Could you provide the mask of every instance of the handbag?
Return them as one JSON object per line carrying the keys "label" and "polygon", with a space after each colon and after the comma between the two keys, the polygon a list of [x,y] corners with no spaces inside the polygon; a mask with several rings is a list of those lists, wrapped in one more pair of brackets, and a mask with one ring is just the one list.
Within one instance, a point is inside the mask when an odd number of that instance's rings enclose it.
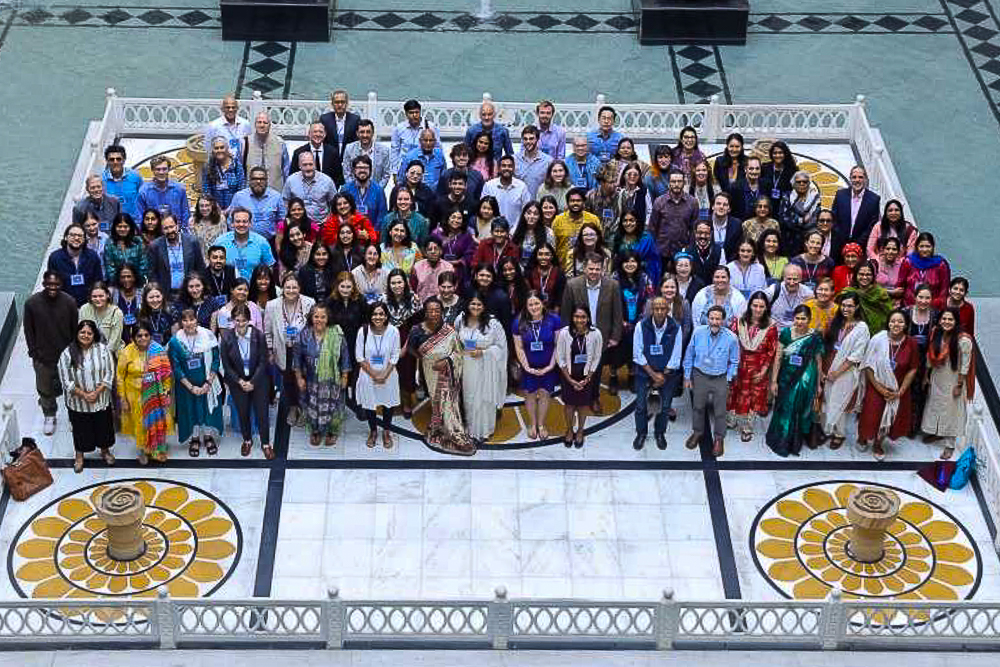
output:
{"label": "handbag", "polygon": [[2,470],[3,481],[9,490],[12,497],[16,500],[23,501],[52,484],[53,479],[45,459],[32,438],[24,437],[20,447],[10,453],[12,461],[4,466]]}

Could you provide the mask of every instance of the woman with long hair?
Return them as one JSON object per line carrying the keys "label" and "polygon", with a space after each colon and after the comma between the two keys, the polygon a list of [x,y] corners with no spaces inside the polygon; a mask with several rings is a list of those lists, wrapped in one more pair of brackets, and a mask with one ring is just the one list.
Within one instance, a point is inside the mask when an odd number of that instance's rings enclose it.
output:
{"label": "woman with long hair", "polygon": [[466,302],[464,311],[456,320],[454,325],[463,350],[462,399],[468,432],[478,447],[494,434],[498,412],[505,403],[507,391],[507,369],[508,357],[507,336],[499,320],[490,315],[481,296],[474,293]]}
{"label": "woman with long hair", "polygon": [[536,248],[528,264],[528,268],[525,274],[525,280],[528,290],[538,292],[546,306],[550,311],[558,313],[566,283],[564,275],[556,262],[555,248],[552,244],[546,243]]}
{"label": "woman with long hair", "polygon": [[834,261],[822,252],[823,242],[823,237],[821,233],[814,230],[805,235],[804,252],[790,260],[790,264],[800,267],[802,278],[801,284],[814,290],[820,280],[826,277],[832,277],[835,267]]}
{"label": "woman with long hair", "polygon": [[757,259],[755,247],[751,241],[745,238],[738,244],[736,257],[727,264],[730,271],[732,286],[748,298],[755,292],[765,290],[768,286],[767,276],[764,267]]}
{"label": "woman with long hair", "polygon": [[772,217],[771,199],[767,197],[761,197],[756,202],[754,206],[754,217],[749,218],[742,222],[742,226],[744,238],[756,244],[764,231],[769,230],[780,231],[780,226],[777,220]]}
{"label": "woman with long hair", "polygon": [[950,266],[947,260],[935,252],[935,237],[929,232],[921,232],[916,239],[916,251],[908,255],[903,261],[899,271],[898,286],[903,288],[903,304],[913,306],[915,295],[915,290],[918,285],[926,285],[931,289],[933,306],[938,309],[943,309],[948,293],[951,277]]}
{"label": "woman with long hair", "polygon": [[306,316],[315,304],[314,298],[301,294],[301,285],[296,275],[290,272],[284,274],[281,280],[281,295],[270,301],[265,308],[264,331],[271,360],[276,366],[282,377],[282,395],[288,410],[287,422],[291,425],[299,424],[300,417],[300,398],[293,367],[293,349],[299,333],[306,327]]}
{"label": "woman with long hair", "polygon": [[653,160],[645,177],[644,182],[651,198],[654,202],[659,196],[667,193],[669,188],[669,175],[672,170],[672,152],[670,146],[662,144],[656,146],[653,152]]}
{"label": "woman with long hair", "polygon": [[153,340],[162,346],[166,346],[173,333],[177,321],[172,312],[172,308],[166,298],[166,293],[156,282],[148,282],[143,290],[142,303],[139,313],[139,319],[144,320],[149,323]]}
{"label": "woman with long hair", "polygon": [[146,248],[156,239],[162,236],[162,231],[161,227],[162,217],[158,210],[154,209],[149,209],[143,212],[140,232],[139,237]]}
{"label": "woman with long hair", "polygon": [[333,196],[331,204],[331,212],[321,225],[320,238],[324,244],[331,246],[336,244],[338,230],[343,223],[351,224],[355,231],[356,237],[361,243],[378,243],[379,236],[372,222],[368,217],[357,212],[357,207],[352,194],[340,192]]}
{"label": "woman with long hair", "polygon": [[310,443],[314,447],[320,445],[321,441],[328,447],[334,446],[339,437],[345,414],[344,405],[348,379],[352,364],[346,338],[339,326],[332,322],[327,306],[317,303],[310,310],[306,319],[306,327],[298,333],[293,356],[293,365],[301,398],[304,420]]}
{"label": "woman with long hair", "polygon": [[[367,306],[359,291],[351,273],[343,272],[337,276],[335,289],[326,303],[329,314],[329,322],[331,326],[337,325],[345,338],[349,359],[351,356],[350,351],[356,349],[356,340],[358,332],[367,319]],[[347,406],[356,413],[359,419],[364,419],[357,404],[355,395],[357,374],[357,367],[352,365],[350,372],[350,390],[347,395],[346,402]]]}
{"label": "woman with long hair", "polygon": [[139,274],[137,270],[132,264],[126,263],[119,267],[114,285],[111,290],[110,302],[122,312],[123,319],[122,340],[124,344],[130,343],[138,320],[138,314],[142,306],[142,294],[139,288]]}
{"label": "woman with long hair", "polygon": [[436,238],[441,243],[443,259],[451,264],[456,273],[459,285],[464,285],[468,280],[478,243],[468,228],[465,213],[460,207],[455,207],[446,213],[443,224],[432,234],[432,238]]}
{"label": "woman with long hair", "polygon": [[871,338],[861,368],[864,375],[864,389],[859,398],[861,405],[858,427],[858,440],[866,446],[871,443],[874,458],[880,462],[885,459],[884,441],[886,437],[894,441],[909,434],[912,422],[912,397],[910,389],[917,378],[920,368],[919,348],[914,340],[907,335],[908,322],[904,310],[892,310],[888,318],[888,330],[879,332]]}
{"label": "woman with long hair", "polygon": [[283,220],[278,222],[275,238],[275,246],[280,246],[285,234],[293,227],[298,227],[308,242],[315,243],[320,237],[320,224],[309,217],[304,201],[300,198],[293,196],[288,201],[286,214]]}
{"label": "woman with long hair", "polygon": [[654,285],[659,284],[662,271],[661,259],[654,240],[646,228],[645,221],[633,210],[627,208],[623,210],[617,233],[615,234],[612,245],[612,255],[617,257],[626,251],[632,251],[636,253],[640,260],[645,271]]}
{"label": "woman with long hair", "polygon": [[205,444],[208,455],[213,456],[218,452],[218,440],[223,430],[222,387],[220,381],[221,361],[217,338],[211,331],[198,325],[195,312],[189,308],[181,312],[181,329],[170,339],[167,349],[175,382],[175,402],[178,437],[181,442],[188,442],[189,457],[199,457],[201,445]]}
{"label": "woman with long hair", "polygon": [[[652,209],[652,200],[642,180],[642,175],[639,166],[635,164],[627,164],[623,170],[618,183],[617,195],[618,199],[617,210],[621,212],[620,217],[626,209],[634,210],[639,218],[645,223],[649,222]],[[615,232],[617,232],[617,221],[615,221]]]}
{"label": "woman with long hair", "polygon": [[727,410],[732,417],[731,424],[739,428],[741,441],[750,442],[753,437],[756,417],[767,415],[768,409],[768,379],[775,361],[778,343],[778,329],[770,314],[770,303],[764,290],[757,290],[750,295],[747,308],[743,315],[734,321],[730,328],[737,334],[740,345],[740,359],[736,377],[727,398]]}
{"label": "woman with long hair", "polygon": [[363,297],[366,304],[371,305],[382,299],[386,292],[387,280],[390,270],[382,266],[381,253],[377,245],[369,244],[363,251],[360,263],[350,271],[359,290]]}
{"label": "woman with long hair", "polygon": [[511,240],[514,247],[519,249],[522,268],[528,269],[530,259],[536,249],[544,244],[555,245],[555,238],[551,228],[545,225],[542,220],[542,209],[540,203],[532,200],[523,207],[519,221]]}
{"label": "woman with long hair", "polygon": [[501,259],[509,257],[519,262],[521,255],[521,249],[514,243],[510,237],[508,221],[502,217],[494,219],[491,223],[491,237],[481,241],[478,246],[473,259],[475,265],[490,263],[495,269],[499,267]]}
{"label": "woman with long hair", "polygon": [[716,193],[725,191],[717,188],[713,181],[711,169],[705,160],[700,160],[693,165],[687,192],[695,198],[699,206],[699,219],[710,220],[712,204]]}
{"label": "woman with long hair", "polygon": [[247,180],[242,161],[232,156],[225,138],[221,136],[215,136],[211,142],[209,159],[202,173],[202,185],[201,192],[217,203],[221,209],[228,209],[235,193],[247,187]]}
{"label": "woman with long hair", "polygon": [[675,169],[685,175],[686,181],[690,183],[693,179],[693,168],[696,163],[706,160],[699,147],[698,136],[696,129],[690,126],[685,126],[680,132],[678,142],[672,152],[672,160]]}
{"label": "woman with long hair", "polygon": [[[522,310],[528,291],[527,284],[525,280],[519,263],[511,257],[503,257],[497,267],[497,283],[506,293],[511,305],[511,311],[508,319],[513,319],[514,315]],[[502,321],[508,318],[501,317]]]}
{"label": "woman with long hair", "polygon": [[919,368],[918,381],[912,385],[913,400],[913,420],[910,433],[915,434],[920,428],[926,397],[927,352],[931,333],[938,318],[938,313],[932,306],[932,293],[929,287],[924,284],[916,288],[914,305],[904,309],[907,315],[908,327],[908,335],[917,343],[919,354]]}
{"label": "woman with long hair", "polygon": [[589,310],[577,305],[570,315],[570,324],[558,330],[556,341],[556,361],[562,377],[562,397],[566,427],[563,442],[566,447],[582,448],[585,440],[585,424],[594,395],[593,383],[598,381],[596,373],[602,356],[603,344],[602,334],[591,322]]}
{"label": "woman with long hair", "polygon": [[197,200],[190,224],[192,234],[199,240],[206,262],[208,258],[208,249],[215,245],[217,239],[229,230],[225,219],[218,203],[207,195],[200,195]]}
{"label": "woman with long hair", "polygon": [[762,166],[760,181],[772,184],[772,189],[770,193],[772,211],[778,211],[782,198],[793,189],[792,180],[793,176],[799,169],[795,158],[786,142],[780,140],[772,143],[769,150],[769,161]]}
{"label": "woman with long hair", "polygon": [[826,356],[824,360],[825,372],[822,393],[823,404],[821,433],[830,438],[830,450],[838,450],[845,440],[849,415],[856,412],[860,407],[856,400],[859,387],[862,380],[859,369],[864,357],[870,337],[870,330],[864,320],[864,311],[857,295],[848,291],[838,296],[838,311],[825,335]]}
{"label": "woman with long hair", "polygon": [[822,336],[807,326],[812,314],[806,305],[795,307],[792,326],[783,328],[779,334],[775,362],[772,366],[771,387],[774,408],[766,437],[767,445],[779,456],[786,457],[790,454],[798,456],[803,444],[809,440],[813,429],[819,426],[814,424],[822,381],[822,357],[824,345]]}
{"label": "woman with long hair", "polygon": [[628,370],[628,387],[633,387],[636,367],[632,364],[633,352],[633,337],[635,328],[642,318],[647,300],[654,294],[653,284],[646,272],[638,255],[633,251],[626,250],[617,256],[617,264],[613,277],[621,288],[622,310],[624,317],[624,328],[620,343],[610,351],[607,366],[610,372],[609,391],[613,396],[617,393],[619,385],[618,370],[623,366]]}
{"label": "woman with long hair", "polygon": [[386,229],[395,222],[401,222],[407,227],[414,242],[419,246],[423,246],[428,237],[430,224],[428,219],[416,209],[413,194],[408,190],[404,188],[398,191],[393,206],[382,222],[382,228]]}
{"label": "woman with long hair", "polygon": [[546,171],[546,175],[543,183],[539,188],[536,194],[536,199],[540,201],[547,196],[552,196],[559,211],[567,209],[566,195],[573,186],[566,163],[561,159],[556,159],[551,161]]}
{"label": "woman with long hair", "polygon": [[821,335],[825,335],[833,318],[837,314],[838,307],[834,299],[834,284],[832,278],[824,277],[818,281],[814,291],[814,297],[803,302],[811,309],[811,315],[809,327],[818,331]]}
{"label": "woman with long hair", "polygon": [[585,222],[581,227],[572,249],[567,258],[568,262],[564,269],[568,277],[573,277],[583,275],[586,267],[588,253],[593,252],[604,258],[603,273],[610,273],[612,266],[612,258],[611,253],[605,243],[603,232],[599,223]]}
{"label": "woman with long hair", "polygon": [[104,276],[107,281],[113,283],[117,280],[119,269],[126,264],[130,264],[136,272],[136,285],[140,286],[145,283],[149,270],[148,259],[143,242],[136,234],[135,225],[131,217],[126,213],[120,213],[113,220],[111,224],[108,243],[105,245],[103,257]]}
{"label": "woman with long hair", "polygon": [[472,231],[476,241],[481,242],[490,238],[492,233],[492,224],[493,220],[501,216],[499,204],[497,198],[491,195],[485,195],[480,200],[476,208],[476,216],[472,226]]}
{"label": "woman with long hair", "polygon": [[744,137],[738,133],[730,133],[726,139],[724,152],[715,160],[713,171],[715,180],[722,190],[729,190],[736,182],[745,178],[745,171],[747,156],[744,151]]}
{"label": "woman with long hair", "polygon": [[852,291],[858,296],[863,315],[863,318],[871,332],[877,332],[885,329],[889,313],[894,309],[894,302],[886,290],[875,282],[876,270],[871,262],[867,260],[858,264],[854,272],[854,287],[846,289],[842,293]]}
{"label": "woman with long hair", "polygon": [[115,357],[123,345],[123,339],[124,317],[122,311],[111,301],[111,292],[105,283],[97,281],[89,288],[89,299],[79,310],[79,319],[92,321],[96,324],[101,334],[101,340],[111,354]]}
{"label": "woman with long hair", "polygon": [[[422,312],[422,306],[418,297],[412,292],[405,273],[399,269],[393,269],[388,275],[386,281],[387,287],[381,301],[386,307],[389,324],[397,328],[402,346],[406,343],[413,326],[419,322]],[[401,404],[403,417],[410,420],[416,402],[415,393],[417,388],[416,365],[413,355],[403,354],[398,361],[396,370],[399,379]]]}
{"label": "woman with long hair", "polygon": [[788,257],[780,254],[781,250],[781,235],[776,229],[766,229],[760,235],[757,242],[757,259],[764,268],[769,286],[781,280],[784,268],[789,262]]}
{"label": "woman with long hair", "polygon": [[513,323],[513,341],[517,360],[521,368],[521,388],[525,393],[525,405],[528,416],[528,435],[531,440],[545,440],[548,436],[546,422],[551,396],[554,392],[557,383],[555,351],[556,332],[562,327],[560,317],[548,312],[543,301],[537,293],[531,292],[527,297],[524,309]]}
{"label": "woman with long hair", "polygon": [[138,452],[137,457],[140,465],[146,465],[151,458],[161,463],[166,461],[168,452],[167,435],[173,430],[172,389],[172,370],[166,349],[152,338],[152,332],[148,322],[141,320],[135,326],[130,344],[126,346],[118,358],[116,380],[121,409],[122,433],[134,439]]}
{"label": "woman with long hair", "polygon": [[92,320],[83,318],[76,326],[76,335],[60,356],[57,367],[71,426],[75,453],[74,471],[80,474],[84,465],[84,454],[100,448],[102,458],[108,466],[114,465],[115,459],[110,450],[115,445],[115,431],[111,400],[115,376],[115,365],[110,351],[104,343],[98,325]]}
{"label": "woman with long hair", "polygon": [[903,255],[908,255],[916,251],[916,242],[918,234],[917,228],[905,219],[903,205],[898,199],[892,199],[885,203],[882,216],[878,224],[874,225],[868,237],[866,246],[868,257],[878,257],[878,243],[880,239],[897,238]]}
{"label": "woman with long hair", "polygon": [[362,329],[356,341],[355,362],[359,368],[357,387],[358,403],[365,413],[369,429],[366,446],[373,449],[376,445],[377,431],[377,411],[381,406],[383,419],[383,447],[390,450],[394,444],[390,429],[394,407],[400,404],[399,379],[395,369],[400,360],[401,346],[399,330],[389,322],[388,307],[383,303],[375,303],[369,310],[369,321]]}
{"label": "woman with long hair", "polygon": [[927,353],[928,368],[924,381],[926,388],[926,397],[920,429],[931,440],[944,439],[941,459],[947,460],[952,457],[957,439],[965,433],[967,405],[973,398],[975,383],[975,369],[973,338],[962,331],[958,312],[954,309],[946,309],[939,315],[937,324],[930,337]]}
{"label": "woman with long hair", "polygon": [[312,247],[309,259],[306,265],[299,269],[298,276],[302,294],[306,295],[318,302],[325,302],[332,290],[337,273],[333,265],[329,248],[320,242],[315,242]]}
{"label": "woman with long hair", "polygon": [[381,248],[381,265],[388,270],[395,268],[400,268],[409,276],[415,263],[422,258],[422,253],[413,241],[408,227],[401,221],[396,221],[385,227],[383,242]]}
{"label": "woman with long hair", "polygon": [[180,313],[186,309],[194,310],[199,326],[211,329],[212,315],[225,304],[225,298],[221,296],[211,296],[207,291],[202,274],[192,271],[185,276],[177,300],[174,304],[174,311],[173,316],[176,322],[180,320]]}
{"label": "woman with long hair", "polygon": [[[264,264],[258,264],[251,273],[250,284],[250,301],[256,304],[261,311],[265,309],[268,302],[277,296],[276,286],[272,275],[271,268]],[[259,330],[263,331],[263,326],[259,326]]]}
{"label": "woman with long hair", "polygon": [[[269,414],[271,385],[268,349],[264,333],[250,325],[249,309],[244,305],[234,309],[232,316],[234,327],[224,332],[221,339],[221,357],[225,375],[225,381],[242,438],[241,456],[246,457],[250,455],[253,445],[253,432],[257,431],[265,459],[274,459],[274,452],[270,442]],[[255,430],[251,426],[251,417],[255,418]]]}
{"label": "woman with long hair", "polygon": [[230,293],[228,301],[213,313],[210,324],[212,332],[221,337],[221,330],[229,329],[234,326],[232,321],[231,314],[234,308],[241,305],[247,305],[251,318],[251,324],[256,328],[263,331],[263,311],[255,301],[250,300],[250,283],[246,279],[237,278],[230,289]]}
{"label": "woman with long hair", "polygon": [[494,155],[493,137],[491,131],[480,131],[473,139],[470,149],[470,159],[469,168],[474,170],[480,173],[484,183],[490,180],[496,176],[496,167]]}
{"label": "woman with long hair", "polygon": [[893,301],[894,305],[898,306],[902,301],[903,289],[898,286],[898,276],[902,261],[900,253],[900,240],[894,237],[885,237],[879,239],[876,244],[878,254],[876,259],[871,261],[876,269],[876,284],[884,288]]}
{"label": "woman with long hair", "polygon": [[[298,226],[292,226],[287,232],[278,247],[279,273],[292,272],[297,272],[308,263],[312,250],[312,244],[306,237]],[[354,231],[349,225],[344,225],[342,229]]]}

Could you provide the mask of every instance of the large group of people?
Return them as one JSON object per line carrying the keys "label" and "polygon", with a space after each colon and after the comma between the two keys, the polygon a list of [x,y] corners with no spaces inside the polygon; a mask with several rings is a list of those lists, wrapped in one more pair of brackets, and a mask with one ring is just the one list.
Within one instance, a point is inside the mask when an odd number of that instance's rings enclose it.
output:
{"label": "large group of people", "polygon": [[[374,123],[348,111],[348,94],[338,89],[331,97],[332,109],[307,128],[308,143],[291,151],[264,111],[250,122],[239,116],[239,102],[228,97],[204,135],[210,155],[191,208],[188,187],[171,179],[168,157],[151,158],[151,181],[126,166],[125,147],[108,145],[104,174],[91,176],[44,274],[43,289],[25,304],[24,326],[47,434],[55,432],[56,396],[63,393],[81,470],[85,453],[98,449],[109,465],[117,431],[135,440],[140,462],[165,461],[173,429],[191,457],[217,454],[227,402],[246,457],[258,439],[265,458],[273,458],[268,414],[281,396],[291,425],[305,427],[311,446],[335,446],[348,414],[368,424],[368,447],[392,447],[394,413],[410,419],[421,395],[430,403],[425,443],[444,452],[469,455],[493,435],[509,390],[523,392],[529,439],[561,438],[566,447],[583,447],[587,416],[601,413],[601,387],[614,396],[623,385],[635,394],[635,450],[647,442],[651,393],[660,397],[652,435],[662,450],[674,399],[688,389],[693,407],[689,449],[708,437],[714,456],[722,456],[728,428],[749,443],[761,418],[770,415],[765,442],[781,457],[825,444],[835,451],[855,432],[857,445],[884,459],[889,441],[921,433],[951,457],[974,386],[974,308],[966,298],[969,286],[936,251],[934,236],[907,221],[902,203],[869,191],[864,168],[856,165],[827,210],[817,187],[784,141],[774,141],[763,156],[733,133],[714,161],[701,152],[696,128],[684,127],[676,144],[654,147],[650,164],[640,159],[609,105],[599,110],[597,129],[568,138],[548,100],[536,106],[538,124],[522,127],[517,152],[492,103],[483,102],[476,122],[446,156],[437,130],[416,100],[409,100],[389,146],[377,141]],[[550,433],[552,400],[558,394],[564,410],[565,433]]]}

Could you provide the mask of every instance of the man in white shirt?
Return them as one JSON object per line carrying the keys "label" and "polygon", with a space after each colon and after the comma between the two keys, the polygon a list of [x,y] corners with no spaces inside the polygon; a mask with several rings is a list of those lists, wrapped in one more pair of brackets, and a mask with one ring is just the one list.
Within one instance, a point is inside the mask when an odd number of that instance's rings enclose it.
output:
{"label": "man in white shirt", "polygon": [[222,100],[221,107],[222,115],[209,123],[205,131],[205,146],[210,147],[215,136],[220,136],[225,139],[231,155],[236,159],[241,159],[243,139],[251,134],[252,129],[248,120],[238,116],[239,102],[231,95]]}
{"label": "man in white shirt", "polygon": [[495,196],[499,204],[501,216],[505,217],[511,225],[511,232],[515,232],[523,207],[532,200],[532,198],[525,183],[519,179],[514,177],[515,167],[515,160],[513,156],[507,155],[500,159],[499,166],[500,176],[486,182],[482,192],[482,196]]}

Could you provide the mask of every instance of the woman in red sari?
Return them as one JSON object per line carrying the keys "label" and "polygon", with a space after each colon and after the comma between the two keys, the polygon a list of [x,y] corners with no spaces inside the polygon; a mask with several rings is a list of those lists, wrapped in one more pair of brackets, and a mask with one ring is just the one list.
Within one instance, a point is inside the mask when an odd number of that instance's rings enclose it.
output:
{"label": "woman in red sari", "polygon": [[916,341],[906,334],[910,323],[904,310],[897,309],[888,314],[888,331],[881,331],[871,338],[861,368],[865,378],[861,400],[861,410],[858,425],[858,439],[861,444],[873,443],[872,451],[876,460],[881,461],[885,458],[884,439],[896,440],[909,434],[912,423],[912,397],[910,388],[917,377],[920,366],[920,349]]}
{"label": "woman in red sari", "polygon": [[755,418],[768,413],[768,381],[777,348],[778,330],[770,316],[770,304],[764,292],[758,291],[751,295],[745,313],[730,326],[740,341],[740,358],[737,375],[728,396],[727,409],[730,414],[731,427],[739,424],[741,441],[748,442],[752,439]]}

